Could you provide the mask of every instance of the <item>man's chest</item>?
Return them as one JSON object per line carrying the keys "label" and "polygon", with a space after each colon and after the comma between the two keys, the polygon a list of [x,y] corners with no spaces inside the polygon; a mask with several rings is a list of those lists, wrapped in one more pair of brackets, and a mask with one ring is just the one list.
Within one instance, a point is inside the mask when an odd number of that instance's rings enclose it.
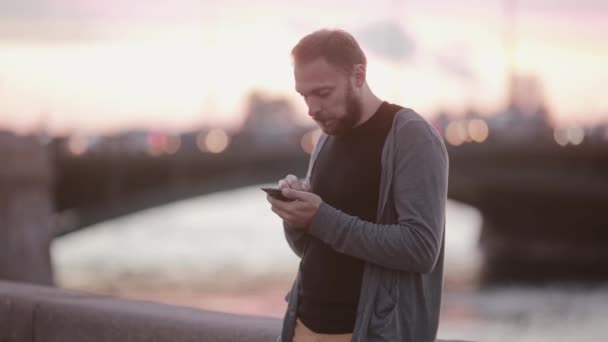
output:
{"label": "man's chest", "polygon": [[311,185],[312,191],[321,197],[323,201],[336,208],[346,211],[350,208],[366,204],[374,207],[377,200],[381,169],[381,157],[382,147],[380,143],[354,144],[346,146],[330,139],[320,152],[313,167],[311,175]]}

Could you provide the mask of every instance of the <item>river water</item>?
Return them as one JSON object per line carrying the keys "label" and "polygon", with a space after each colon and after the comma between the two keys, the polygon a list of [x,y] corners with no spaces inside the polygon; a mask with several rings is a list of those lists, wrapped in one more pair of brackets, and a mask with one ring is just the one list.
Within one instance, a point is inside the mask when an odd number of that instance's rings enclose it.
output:
{"label": "river water", "polygon": [[[86,230],[57,239],[52,246],[57,282],[63,287],[116,295],[123,297],[199,307],[210,310],[281,317],[286,307],[283,297],[288,290],[298,265],[298,259],[289,248],[284,239],[280,220],[271,212],[259,185],[195,198],[151,209],[93,226]],[[608,341],[608,285],[556,285],[540,287],[510,287],[479,289],[476,281],[481,263],[477,242],[481,221],[480,215],[475,209],[449,201],[447,213],[445,273],[446,277],[439,337],[443,339],[458,339],[476,341]]]}

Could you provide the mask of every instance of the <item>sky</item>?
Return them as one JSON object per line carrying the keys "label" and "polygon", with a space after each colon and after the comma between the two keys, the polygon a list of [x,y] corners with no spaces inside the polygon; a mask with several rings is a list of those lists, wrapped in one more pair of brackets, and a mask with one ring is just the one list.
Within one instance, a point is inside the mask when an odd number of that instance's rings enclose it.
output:
{"label": "sky", "polygon": [[506,78],[509,61],[505,52],[505,25],[511,17],[513,44],[512,64],[516,72],[537,78],[542,85],[544,97],[558,126],[608,120],[608,100],[603,91],[608,80],[608,2],[597,0],[546,0],[510,1],[516,6],[512,16],[505,16],[505,0],[466,0],[450,2],[436,0],[400,1],[377,0],[372,7],[369,1],[353,0],[295,2],[272,0],[248,1],[160,0],[4,0],[0,2],[0,127],[24,132],[43,127],[55,133],[79,131],[104,132],[146,127],[182,131],[205,125],[235,125],[241,121],[246,95],[257,89],[272,95],[289,97],[306,121],[304,104],[294,91],[290,50],[303,35],[322,27],[347,29],[357,38],[368,55],[368,80],[374,92],[382,98],[415,109],[430,118],[441,108],[459,114],[470,108],[489,114],[503,107],[506,99]]}

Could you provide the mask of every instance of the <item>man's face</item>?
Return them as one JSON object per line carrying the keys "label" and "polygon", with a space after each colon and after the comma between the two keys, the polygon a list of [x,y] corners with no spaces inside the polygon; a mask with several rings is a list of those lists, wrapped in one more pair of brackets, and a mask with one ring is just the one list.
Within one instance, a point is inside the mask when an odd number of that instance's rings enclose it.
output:
{"label": "man's face", "polygon": [[296,91],[302,95],[308,107],[309,114],[326,134],[333,135],[340,135],[353,127],[361,120],[361,101],[356,92],[350,76],[343,71],[331,65],[323,58],[319,58],[311,62],[296,65],[294,71]]}

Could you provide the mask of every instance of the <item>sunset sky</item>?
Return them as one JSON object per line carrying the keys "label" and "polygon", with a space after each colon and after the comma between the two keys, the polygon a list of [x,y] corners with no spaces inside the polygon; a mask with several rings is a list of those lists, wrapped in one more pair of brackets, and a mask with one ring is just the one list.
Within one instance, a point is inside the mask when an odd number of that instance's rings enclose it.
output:
{"label": "sunset sky", "polygon": [[[230,125],[240,122],[244,97],[254,89],[291,98],[305,120],[302,102],[293,90],[290,49],[303,35],[322,27],[343,28],[353,33],[369,56],[368,77],[371,87],[380,97],[416,109],[428,118],[444,107],[458,114],[470,107],[486,112],[498,110],[505,102],[506,57],[504,46],[505,19],[504,0],[419,1],[330,1],[310,0],[303,2],[268,0],[252,1],[154,0],[4,0],[0,2],[0,127],[27,133],[43,121],[54,134],[73,131],[100,132],[146,127],[186,130],[205,124]],[[608,120],[608,0],[519,0],[514,18],[515,68],[520,73],[536,76],[542,82],[546,99],[558,124],[587,123]]]}

